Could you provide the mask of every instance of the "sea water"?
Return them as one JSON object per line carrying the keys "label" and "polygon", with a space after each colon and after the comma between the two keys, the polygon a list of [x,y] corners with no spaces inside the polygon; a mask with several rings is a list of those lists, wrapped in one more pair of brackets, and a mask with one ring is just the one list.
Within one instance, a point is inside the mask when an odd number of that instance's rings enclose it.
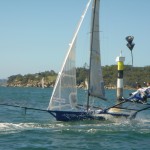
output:
{"label": "sea water", "polygon": [[[0,150],[55,150],[53,149],[62,150],[95,150],[99,149],[106,150],[150,150],[150,119],[140,117],[139,119],[132,120],[126,120],[100,121],[90,121],[64,122],[59,122],[54,119],[49,113],[40,111],[30,110],[26,110],[22,108],[17,107],[5,106],[0,106]],[[14,105],[18,105],[36,108],[41,109],[47,109],[52,91],[52,88],[47,88],[43,89],[39,88],[22,88],[0,87],[0,103],[8,103]],[[115,90],[106,90],[107,97],[111,97],[110,102],[110,106],[113,101],[116,94]],[[78,90],[80,98],[85,98],[87,94],[85,90],[80,89]],[[127,96],[130,91],[125,91],[125,93]]]}

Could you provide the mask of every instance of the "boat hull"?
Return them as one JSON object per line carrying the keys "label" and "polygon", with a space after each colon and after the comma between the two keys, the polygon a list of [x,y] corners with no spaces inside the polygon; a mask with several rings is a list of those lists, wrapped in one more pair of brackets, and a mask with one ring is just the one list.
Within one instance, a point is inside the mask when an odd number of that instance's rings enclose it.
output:
{"label": "boat hull", "polygon": [[84,112],[78,112],[64,111],[49,111],[51,110],[47,111],[53,116],[55,117],[57,121],[72,121],[87,120],[104,120],[106,119],[102,116],[95,116],[90,113]]}
{"label": "boat hull", "polygon": [[116,118],[121,117],[129,118],[128,117],[130,116],[126,114],[119,114],[113,113],[103,112],[95,114],[94,113],[86,112],[79,112],[63,111],[54,111],[48,110],[49,113],[56,118],[57,121],[72,121],[87,120],[106,120],[107,118],[107,116],[118,117]]}

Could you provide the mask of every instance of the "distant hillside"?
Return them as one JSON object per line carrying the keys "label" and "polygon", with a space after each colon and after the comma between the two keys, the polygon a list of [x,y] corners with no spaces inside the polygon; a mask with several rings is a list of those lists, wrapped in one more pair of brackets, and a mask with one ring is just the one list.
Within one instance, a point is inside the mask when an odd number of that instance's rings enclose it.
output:
{"label": "distant hillside", "polygon": [[[53,87],[55,83],[57,77],[57,73],[55,71],[51,70],[52,71],[47,71],[39,73],[32,74],[28,74],[23,76],[19,74],[20,75],[14,75],[9,77],[7,82],[7,86],[15,86],[19,87],[23,86],[28,87],[41,87],[42,85],[41,81],[43,77],[44,79],[44,86],[47,87]],[[137,82],[143,84],[142,86],[144,86],[143,82],[150,82],[150,66],[142,67],[132,67],[127,65],[125,66],[124,67],[124,86],[128,88],[128,87],[131,88],[135,87]],[[114,88],[116,87],[117,79],[117,65],[113,65],[109,66],[105,66],[102,68],[104,81],[106,87],[110,88]],[[77,86],[81,87],[84,86],[84,83],[87,78],[88,80],[88,69],[84,67],[79,67],[81,68],[77,68],[76,75],[77,73]]]}
{"label": "distant hillside", "polygon": [[[150,66],[142,67],[132,67],[129,65],[125,65],[124,68],[124,86],[128,88],[128,87],[131,88],[135,88],[137,84],[138,83],[140,83],[143,87],[144,85],[145,87],[144,82],[150,82]],[[106,87],[107,86],[111,86],[111,85],[115,86],[117,82],[117,66],[115,65],[110,65],[112,66],[107,66],[103,67],[103,75]]]}
{"label": "distant hillside", "polygon": [[44,86],[47,87],[53,86],[55,82],[57,75],[52,69],[51,71],[47,71],[33,74],[28,74],[24,75],[24,76],[20,74],[16,75],[11,75],[13,76],[8,77],[7,86],[20,87],[41,87],[42,85],[42,79],[44,79]]}

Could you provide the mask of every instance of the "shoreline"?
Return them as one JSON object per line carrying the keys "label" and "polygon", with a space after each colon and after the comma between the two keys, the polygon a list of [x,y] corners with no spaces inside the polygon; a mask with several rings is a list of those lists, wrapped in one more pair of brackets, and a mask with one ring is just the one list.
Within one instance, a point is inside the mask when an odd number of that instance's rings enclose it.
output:
{"label": "shoreline", "polygon": [[[15,87],[13,88],[17,87],[24,88],[29,88],[27,87],[32,88],[54,88],[54,85],[47,86],[43,85],[45,86],[43,87],[40,85],[37,86],[33,85],[28,86],[30,85],[11,85],[5,84],[7,85],[0,85],[0,87]],[[108,86],[103,87],[107,90],[107,89],[110,90],[116,90],[117,89],[116,86],[110,86],[112,87]],[[78,90],[79,89],[83,89],[87,90],[87,88],[81,84],[82,85],[77,85]],[[134,90],[136,89],[128,86],[126,86],[122,89],[130,90]]]}

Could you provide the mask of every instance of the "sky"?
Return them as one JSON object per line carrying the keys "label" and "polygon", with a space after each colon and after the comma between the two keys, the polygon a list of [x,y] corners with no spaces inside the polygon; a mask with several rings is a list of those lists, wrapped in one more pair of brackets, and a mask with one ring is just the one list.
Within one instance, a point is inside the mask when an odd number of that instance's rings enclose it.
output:
{"label": "sky", "polygon": [[[57,72],[60,70],[66,53],[80,18],[84,10],[88,0],[58,0],[60,1],[52,0],[0,0],[0,79],[5,79],[12,75],[22,74],[23,75],[30,73],[35,73],[53,70]],[[125,56],[125,60],[124,64],[128,65],[132,64],[131,54],[130,50],[126,47],[127,42],[124,38],[129,35],[134,36],[135,47],[133,49],[133,66],[141,67],[150,65],[149,55],[150,53],[150,21],[149,17],[150,13],[150,0],[101,0],[100,5],[100,41],[102,66],[116,64],[115,58],[120,55],[121,51],[123,56]],[[77,42],[78,46],[77,47],[77,67],[81,67],[88,62],[89,51],[87,43],[89,38],[90,14],[91,7],[90,7],[81,28]]]}

